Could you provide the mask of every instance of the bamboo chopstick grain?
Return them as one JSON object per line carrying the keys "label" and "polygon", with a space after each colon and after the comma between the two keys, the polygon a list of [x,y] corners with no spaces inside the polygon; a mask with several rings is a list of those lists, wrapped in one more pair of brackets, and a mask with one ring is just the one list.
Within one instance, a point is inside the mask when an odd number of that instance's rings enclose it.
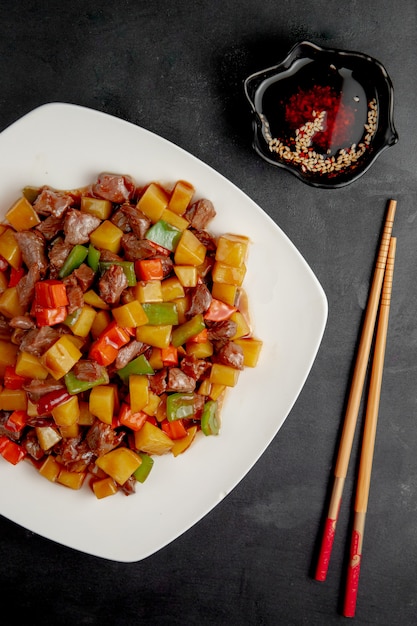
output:
{"label": "bamboo chopstick grain", "polygon": [[390,200],[388,207],[376,262],[357,354],[338,453],[334,474],[334,480],[329,507],[325,524],[315,576],[315,580],[322,581],[326,579],[342,498],[344,485],[351,453],[358,415],[373,337],[388,253],[397,204],[396,200]]}
{"label": "bamboo chopstick grain", "polygon": [[391,238],[381,298],[380,308],[372,367],[369,392],[361,452],[354,510],[354,518],[347,579],[346,593],[344,607],[344,616],[353,617],[355,613],[362,553],[363,538],[369,494],[377,425],[387,338],[389,315],[396,248],[396,238]]}

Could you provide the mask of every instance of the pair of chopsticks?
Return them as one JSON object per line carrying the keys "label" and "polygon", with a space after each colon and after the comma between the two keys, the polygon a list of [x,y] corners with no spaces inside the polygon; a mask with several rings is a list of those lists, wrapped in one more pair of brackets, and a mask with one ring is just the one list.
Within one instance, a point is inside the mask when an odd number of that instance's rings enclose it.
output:
{"label": "pair of chopsticks", "polygon": [[396,238],[391,237],[397,202],[390,199],[380,244],[355,364],[334,474],[334,481],[315,576],[315,580],[322,581],[326,579],[342,498],[344,485],[349,463],[360,405],[378,313],[379,313],[372,364],[368,399],[366,411],[354,508],[354,517],[343,614],[347,617],[353,617],[355,612],[362,552],[363,538],[369,493],[384,362],[396,247]]}

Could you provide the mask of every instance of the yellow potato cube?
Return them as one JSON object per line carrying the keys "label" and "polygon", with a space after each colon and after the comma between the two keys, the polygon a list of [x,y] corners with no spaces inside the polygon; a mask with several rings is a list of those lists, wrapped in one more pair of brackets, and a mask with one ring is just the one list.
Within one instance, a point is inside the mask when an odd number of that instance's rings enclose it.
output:
{"label": "yellow potato cube", "polygon": [[89,197],[83,196],[81,199],[80,209],[83,213],[87,213],[96,217],[102,220],[107,220],[111,216],[112,210],[112,203],[108,200]]}
{"label": "yellow potato cube", "polygon": [[143,325],[136,329],[136,338],[137,340],[155,347],[162,348],[168,348],[171,339],[172,325]]}
{"label": "yellow potato cube", "polygon": [[235,334],[232,339],[235,339],[249,335],[251,331],[249,324],[247,320],[243,314],[239,311],[235,311],[229,318],[237,324],[237,329]]}
{"label": "yellow potato cube", "polygon": [[148,360],[151,366],[154,370],[158,370],[163,368],[164,364],[162,360],[162,352],[161,348],[153,347],[151,354]]}
{"label": "yellow potato cube", "polygon": [[2,293],[7,289],[8,285],[8,277],[6,273],[4,272],[0,272],[0,293]]}
{"label": "yellow potato cube", "polygon": [[193,197],[195,191],[194,186],[187,182],[188,181],[179,180],[175,185],[170,198],[168,206],[169,210],[170,210],[179,215],[181,215],[185,212],[189,205]]}
{"label": "yellow potato cube", "polygon": [[52,415],[56,424],[59,426],[70,426],[77,423],[80,413],[79,405],[77,396],[73,396],[67,401],[63,403],[52,409]]}
{"label": "yellow potato cube", "polygon": [[39,469],[39,473],[44,477],[50,481],[54,483],[57,479],[62,466],[58,463],[53,455],[48,455],[43,463]]}
{"label": "yellow potato cube", "polygon": [[123,231],[116,226],[109,220],[104,220],[90,235],[90,240],[93,246],[97,248],[108,250],[117,254],[119,252],[121,239],[123,235]]}
{"label": "yellow potato cube", "polygon": [[238,298],[238,287],[235,285],[229,285],[225,283],[214,282],[212,288],[212,294],[213,298],[214,298],[231,305],[231,306],[235,306]]}
{"label": "yellow potato cube", "polygon": [[171,210],[167,209],[164,209],[161,215],[161,219],[172,226],[177,228],[182,231],[186,229],[189,225],[189,221],[182,217]]}
{"label": "yellow potato cube", "polygon": [[27,406],[27,399],[26,392],[22,389],[13,389],[3,388],[0,393],[0,410],[10,411],[17,410],[26,410]]}
{"label": "yellow potato cube", "polygon": [[16,374],[24,377],[37,379],[44,380],[48,375],[48,371],[41,363],[39,358],[32,354],[25,352],[19,352],[16,363]]}
{"label": "yellow potato cube", "polygon": [[0,255],[4,257],[13,268],[17,269],[21,266],[22,262],[22,255],[16,239],[14,235],[14,231],[10,228],[6,228],[0,236]]}
{"label": "yellow potato cube", "polygon": [[138,300],[134,300],[116,308],[112,311],[114,319],[115,319],[119,326],[127,328],[136,328],[148,323],[148,318],[141,304]]}
{"label": "yellow potato cube", "polygon": [[0,296],[0,313],[8,318],[12,318],[16,316],[21,316],[25,314],[25,309],[20,303],[18,296],[16,287],[7,287]]}
{"label": "yellow potato cube", "polygon": [[92,336],[95,340],[99,336],[104,329],[110,324],[111,320],[111,314],[107,311],[101,310],[97,312],[90,330]]}
{"label": "yellow potato cube", "polygon": [[206,253],[206,248],[190,230],[186,229],[182,233],[181,237],[175,251],[174,260],[176,265],[192,265],[197,266],[201,265],[204,261]]}
{"label": "yellow potato cube", "polygon": [[244,357],[244,366],[251,367],[256,367],[258,362],[263,343],[261,340],[253,338],[237,338],[234,342],[242,348]]}
{"label": "yellow potato cube", "polygon": [[132,412],[138,412],[142,410],[148,404],[149,400],[149,383],[148,379],[146,375],[129,375],[129,383],[130,403]]}
{"label": "yellow potato cube", "polygon": [[114,416],[116,400],[116,394],[117,392],[114,386],[110,385],[97,385],[91,389],[89,400],[89,409],[90,413],[106,424],[111,424]]}
{"label": "yellow potato cube", "polygon": [[142,463],[141,457],[129,448],[121,447],[122,448],[117,448],[103,455],[96,460],[96,465],[112,478],[120,485],[124,484]]}
{"label": "yellow potato cube", "polygon": [[42,355],[41,360],[42,364],[56,380],[64,376],[82,356],[81,352],[67,335],[63,335]]}
{"label": "yellow potato cube", "polygon": [[246,259],[249,241],[247,237],[231,234],[226,234],[219,237],[216,250],[215,259],[221,263],[235,267],[241,267],[244,263]]}
{"label": "yellow potato cube", "polygon": [[80,431],[78,423],[75,423],[70,425],[64,426],[59,426],[59,431],[62,437],[66,439],[69,438],[73,438],[78,436]]}
{"label": "yellow potato cube", "polygon": [[213,345],[209,340],[204,342],[190,342],[186,344],[186,351],[189,356],[193,355],[197,358],[203,359],[212,356],[213,352]]}
{"label": "yellow potato cube", "polygon": [[148,402],[146,406],[144,406],[143,410],[147,415],[152,416],[156,415],[161,400],[160,396],[150,391],[149,392],[149,398]]}
{"label": "yellow potato cube", "polygon": [[62,467],[56,480],[55,481],[65,486],[74,490],[79,490],[82,486],[86,476],[86,472],[72,472]]}
{"label": "yellow potato cube", "polygon": [[89,401],[79,400],[79,411],[78,424],[81,426],[88,426],[92,425],[94,421],[94,417],[91,412],[89,408]]}
{"label": "yellow potato cube", "polygon": [[141,211],[155,224],[161,218],[162,213],[167,207],[169,198],[164,189],[155,183],[151,183],[147,188],[140,199],[137,204],[137,208]]}
{"label": "yellow potato cube", "polygon": [[219,261],[215,261],[212,274],[213,282],[221,283],[225,283],[230,285],[241,286],[243,282],[246,272],[246,267],[244,263],[239,267],[236,267],[222,263]]}
{"label": "yellow potato cube", "polygon": [[197,286],[198,276],[197,266],[183,265],[174,265],[174,271],[180,282],[183,287],[193,287]]}
{"label": "yellow potato cube", "polygon": [[23,195],[22,197],[17,200],[7,212],[5,218],[13,227],[17,231],[28,230],[40,223],[41,220],[31,204]]}
{"label": "yellow potato cube", "polygon": [[72,331],[76,336],[83,337],[87,337],[90,332],[96,316],[96,312],[94,308],[88,304],[84,304],[80,311],[80,312],[75,321],[71,326]]}
{"label": "yellow potato cube", "polygon": [[0,377],[3,378],[5,373],[6,366],[11,366],[15,365],[17,357],[18,346],[8,341],[4,340],[0,340]]}
{"label": "yellow potato cube", "polygon": [[110,308],[108,304],[92,289],[84,293],[84,302],[89,305],[97,309],[106,310]]}
{"label": "yellow potato cube", "polygon": [[136,299],[141,303],[155,302],[159,302],[163,301],[162,285],[160,280],[150,280],[148,281],[139,281],[133,289],[133,291]]}
{"label": "yellow potato cube", "polygon": [[211,386],[209,379],[204,379],[201,383],[199,387],[197,392],[198,394],[207,396],[210,394]]}
{"label": "yellow potato cube", "polygon": [[185,323],[187,320],[185,313],[188,310],[190,303],[188,296],[185,296],[181,298],[176,298],[174,301],[176,306],[178,317],[178,323],[181,324]]}
{"label": "yellow potato cube", "polygon": [[211,383],[224,385],[228,387],[234,387],[237,383],[240,371],[230,366],[217,363],[213,363],[211,370],[209,378]]}
{"label": "yellow potato cube", "polygon": [[146,421],[142,428],[134,433],[135,446],[138,451],[141,451],[151,455],[161,455],[170,451],[174,445],[174,441],[163,431],[158,427]]}
{"label": "yellow potato cube", "polygon": [[217,400],[225,393],[226,387],[224,384],[214,383],[216,384],[211,384],[210,392],[209,393],[209,397],[213,400]]}
{"label": "yellow potato cube", "polygon": [[171,277],[164,279],[161,283],[162,301],[170,301],[174,300],[178,298],[184,297],[184,288],[177,276],[171,276]]}
{"label": "yellow potato cube", "polygon": [[179,439],[175,440],[174,444],[171,449],[171,451],[175,457],[182,453],[189,448],[195,437],[197,432],[197,426],[195,425],[187,428],[187,434],[183,437]]}
{"label": "yellow potato cube", "polygon": [[95,481],[94,481],[92,485],[93,491],[98,500],[115,494],[118,490],[116,482],[109,475],[108,477]]}
{"label": "yellow potato cube", "polygon": [[49,450],[51,448],[62,439],[61,435],[55,427],[49,426],[43,426],[41,427],[36,427],[35,430],[40,447],[45,451]]}

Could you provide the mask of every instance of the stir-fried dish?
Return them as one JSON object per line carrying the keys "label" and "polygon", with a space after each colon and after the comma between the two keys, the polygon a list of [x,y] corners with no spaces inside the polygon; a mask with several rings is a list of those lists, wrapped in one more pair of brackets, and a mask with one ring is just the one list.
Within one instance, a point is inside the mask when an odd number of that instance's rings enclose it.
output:
{"label": "stir-fried dish", "polygon": [[155,182],[139,187],[129,175],[103,173],[87,188],[69,191],[27,187],[6,214],[6,221],[0,225],[0,455],[12,464],[28,459],[44,478],[78,490],[87,479],[97,499],[122,492],[128,495],[149,476],[156,456],[171,452],[175,457],[189,448],[199,430],[207,436],[219,434],[221,402],[227,389],[236,385],[242,369],[256,366],[263,342],[253,336],[243,287],[249,242],[246,236],[227,233],[216,237],[207,229],[216,212],[211,200],[196,197],[194,185],[180,179],[170,189]]}

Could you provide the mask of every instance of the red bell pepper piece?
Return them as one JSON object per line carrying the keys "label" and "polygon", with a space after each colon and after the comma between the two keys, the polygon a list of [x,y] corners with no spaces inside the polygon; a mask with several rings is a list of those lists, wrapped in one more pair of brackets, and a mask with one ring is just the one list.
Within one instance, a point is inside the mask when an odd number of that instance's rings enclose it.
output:
{"label": "red bell pepper piece", "polygon": [[184,422],[182,418],[179,419],[171,422],[170,423],[167,419],[161,422],[161,427],[164,432],[173,440],[177,439],[181,439],[187,435],[187,431],[185,427]]}
{"label": "red bell pepper piece", "polygon": [[27,452],[23,447],[4,436],[0,438],[0,453],[3,457],[6,460],[14,465],[21,461],[22,459],[26,457]]}
{"label": "red bell pepper piece", "polygon": [[57,308],[49,308],[39,307],[36,303],[32,310],[34,309],[34,314],[36,318],[36,322],[38,327],[45,326],[52,326],[61,323],[66,319],[67,315],[67,306],[61,306]]}
{"label": "red bell pepper piece", "polygon": [[61,281],[54,279],[48,279],[36,283],[35,288],[35,298],[36,304],[42,307],[50,308],[54,309],[69,305],[65,284]]}
{"label": "red bell pepper piece", "polygon": [[161,258],[151,258],[149,259],[143,259],[135,261],[135,272],[138,280],[148,281],[149,280],[162,280],[164,276],[163,266]]}
{"label": "red bell pepper piece", "polygon": [[174,366],[178,365],[178,349],[170,344],[167,348],[161,348],[161,357],[163,365],[167,367]]}
{"label": "red bell pepper piece", "polygon": [[16,433],[21,431],[25,426],[29,418],[28,414],[23,410],[14,410],[10,415],[7,420],[5,424],[5,428],[10,431]]}
{"label": "red bell pepper piece", "polygon": [[12,267],[10,273],[8,284],[8,287],[14,287],[18,284],[20,280],[25,274],[25,268],[21,267],[17,269]]}
{"label": "red bell pepper piece", "polygon": [[214,298],[213,298],[207,310],[204,315],[204,319],[210,321],[220,321],[227,320],[237,309],[237,308]]}
{"label": "red bell pepper piece", "polygon": [[58,389],[50,392],[41,397],[36,404],[37,415],[41,416],[47,415],[52,412],[52,409],[67,401],[71,399],[72,397],[65,388],[61,389]]}
{"label": "red bell pepper piece", "polygon": [[93,343],[90,349],[89,354],[90,358],[96,360],[100,365],[107,366],[114,362],[117,357],[119,348],[126,344],[130,341],[130,331],[121,327],[114,321],[105,329]]}
{"label": "red bell pepper piece", "polygon": [[147,420],[148,416],[144,411],[132,412],[131,408],[127,403],[123,403],[120,410],[118,417],[119,421],[121,425],[129,427],[132,431],[139,431]]}
{"label": "red bell pepper piece", "polygon": [[208,330],[209,329],[205,328],[203,330],[189,339],[188,339],[187,343],[204,343],[208,341]]}
{"label": "red bell pepper piece", "polygon": [[5,366],[4,383],[4,388],[16,390],[17,389],[21,389],[24,383],[25,378],[17,374],[16,375],[15,367],[10,365]]}

